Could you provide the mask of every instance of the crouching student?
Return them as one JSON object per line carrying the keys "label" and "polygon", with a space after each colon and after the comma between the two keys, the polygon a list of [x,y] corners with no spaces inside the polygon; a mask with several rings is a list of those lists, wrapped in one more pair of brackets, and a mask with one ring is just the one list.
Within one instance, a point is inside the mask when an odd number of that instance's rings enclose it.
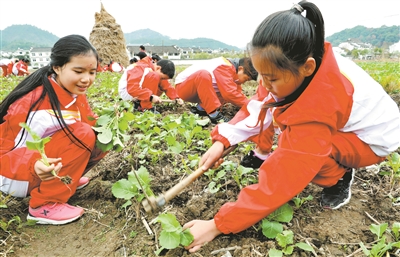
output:
{"label": "crouching student", "polygon": [[131,66],[124,72],[119,82],[119,94],[122,99],[125,100],[133,101],[136,108],[140,111],[150,111],[156,114],[160,113],[153,108],[153,103],[158,103],[162,102],[160,97],[164,92],[172,100],[176,100],[178,104],[183,105],[183,100],[178,95],[174,87],[169,83],[169,79],[173,78],[175,71],[175,66],[173,62],[169,60],[161,60],[153,65],[152,59],[149,55],[142,59]]}
{"label": "crouching student", "polygon": [[[311,182],[322,187],[321,204],[324,208],[336,209],[348,203],[351,197],[351,185],[353,181],[355,169],[378,163],[384,160],[386,156],[397,150],[400,144],[400,116],[398,106],[377,82],[353,62],[333,52],[331,44],[324,41],[324,23],[321,11],[312,3],[303,0],[288,10],[274,13],[269,16],[259,25],[249,45],[249,50],[254,66],[261,76],[263,85],[269,92],[267,98],[262,101],[251,100],[247,105],[247,116],[233,125],[227,123],[218,125],[213,132],[213,145],[201,158],[200,165],[205,171],[219,161],[224,149],[233,144],[243,141],[276,123],[281,132],[279,136],[278,147],[268,156],[259,169],[258,183],[243,188],[240,193],[236,202],[230,202],[223,205],[211,221],[194,220],[184,224],[184,229],[189,228],[195,239],[187,248],[191,253],[196,251],[220,234],[238,233],[255,224],[295,197]],[[259,126],[259,131],[253,129]]]}
{"label": "crouching student", "polygon": [[1,66],[3,73],[2,71],[2,76],[5,77],[6,77],[12,74],[12,69],[14,65],[14,64],[18,62],[18,60],[10,59],[1,59],[0,62],[0,68]]}
{"label": "crouching student", "polygon": [[[52,48],[49,65],[41,68],[24,79],[0,104],[0,191],[18,197],[25,197],[30,195],[28,219],[37,221],[38,224],[50,224],[55,225],[68,223],[77,219],[85,212],[83,208],[70,205],[67,202],[77,189],[84,186],[89,182],[88,177],[81,177],[106,155],[95,146],[96,136],[92,129],[97,117],[91,110],[86,97],[87,89],[94,83],[98,61],[97,51],[84,37],[77,35],[69,35],[58,40]],[[45,145],[45,152],[49,159],[50,166],[46,166],[41,160],[39,152],[26,148],[26,142],[33,140],[24,128],[20,127],[19,123],[25,123],[37,134],[42,138],[50,136],[51,140]],[[73,180],[68,186],[50,173],[54,170],[60,176],[68,176]]]}
{"label": "crouching student", "polygon": [[30,60],[28,59],[24,59],[20,60],[14,64],[12,69],[12,73],[17,76],[26,76],[30,74],[29,69],[28,71],[28,66],[30,62]]}
{"label": "crouching student", "polygon": [[248,98],[243,94],[241,85],[245,82],[257,78],[257,73],[252,64],[250,58],[245,58],[230,60],[223,57],[218,57],[191,66],[186,69],[177,75],[175,79],[175,87],[180,97],[185,101],[198,104],[190,111],[201,116],[208,116],[212,123],[216,124],[220,121],[226,122],[230,119],[225,117],[219,110],[222,105],[226,103],[230,103],[236,106],[241,107],[248,102]]}

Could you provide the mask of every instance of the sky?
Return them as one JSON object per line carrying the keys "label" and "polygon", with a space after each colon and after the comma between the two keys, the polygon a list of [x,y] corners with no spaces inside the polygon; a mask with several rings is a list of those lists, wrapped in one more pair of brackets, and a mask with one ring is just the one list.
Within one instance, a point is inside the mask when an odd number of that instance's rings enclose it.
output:
{"label": "sky", "polygon": [[[246,46],[258,25],[269,15],[277,11],[290,9],[298,0],[146,0],[137,1],[132,0],[9,0],[0,0],[0,31],[12,25],[30,24],[60,37],[72,34],[79,34],[88,38],[95,22],[95,13],[100,11],[102,3],[106,11],[115,18],[124,33],[128,33],[142,29],[150,29],[173,39],[202,37],[214,39],[224,43],[242,48]],[[400,0],[308,0],[318,6],[322,13],[325,23],[325,35],[329,36],[337,32],[360,25],[371,28],[377,28],[383,25],[389,26],[400,25]]]}

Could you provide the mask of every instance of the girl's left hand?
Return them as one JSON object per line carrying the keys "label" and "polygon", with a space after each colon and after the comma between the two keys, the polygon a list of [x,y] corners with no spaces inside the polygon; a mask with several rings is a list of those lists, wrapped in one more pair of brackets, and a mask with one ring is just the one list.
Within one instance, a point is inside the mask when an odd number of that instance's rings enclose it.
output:
{"label": "girl's left hand", "polygon": [[54,170],[57,175],[58,173],[62,167],[61,158],[48,158],[48,162],[50,163],[50,166],[46,166],[43,162],[39,160],[35,162],[34,167],[35,172],[39,178],[43,181],[54,179],[55,177],[51,172]]}
{"label": "girl's left hand", "polygon": [[183,105],[184,103],[184,101],[182,99],[178,98],[174,100],[176,100],[176,101],[179,105]]}
{"label": "girl's left hand", "polygon": [[217,236],[222,233],[217,229],[217,228],[213,219],[208,221],[202,220],[194,220],[187,223],[183,226],[183,230],[184,229],[190,228],[190,233],[194,236],[194,240],[193,241],[189,246],[185,247],[186,250],[189,250],[189,252],[193,253],[197,251],[204,245],[209,242],[210,242]]}

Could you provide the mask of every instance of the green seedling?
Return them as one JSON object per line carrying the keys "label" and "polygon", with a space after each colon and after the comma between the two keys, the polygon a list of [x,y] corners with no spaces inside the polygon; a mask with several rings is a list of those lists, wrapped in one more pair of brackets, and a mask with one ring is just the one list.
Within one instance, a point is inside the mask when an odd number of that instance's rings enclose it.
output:
{"label": "green seedling", "polygon": [[113,195],[117,198],[122,198],[128,201],[121,207],[126,207],[132,205],[131,199],[133,198],[140,202],[147,196],[155,196],[150,187],[151,178],[148,170],[142,166],[136,171],[132,169],[132,171],[128,173],[128,179],[122,179],[113,184],[112,191]]}
{"label": "green seedling", "polygon": [[[388,253],[391,250],[395,248],[400,249],[399,232],[400,227],[400,223],[396,222],[392,225],[392,230],[388,229],[388,223],[384,223],[376,225],[372,223],[369,228],[372,233],[376,235],[377,240],[373,242],[376,242],[368,249],[361,241],[359,244],[364,254],[369,257],[381,257]],[[384,234],[386,232],[391,235],[391,231],[395,240],[394,242],[389,242]]]}
{"label": "green seedling", "polygon": [[384,171],[379,172],[380,175],[389,175],[391,179],[391,184],[394,184],[395,181],[400,180],[400,155],[396,152],[394,152],[388,156],[386,161],[383,162],[379,165],[382,166],[386,166],[390,168],[390,172]]}
{"label": "green seedling", "polygon": [[93,129],[94,131],[98,132],[96,139],[96,144],[104,153],[112,149],[117,152],[121,151],[124,147],[124,143],[130,139],[130,135],[128,134],[129,128],[129,124],[134,118],[134,114],[132,113],[133,107],[129,102],[120,100],[122,101],[115,103],[114,106],[110,107],[99,108],[98,112],[99,116]]}
{"label": "green seedling", "polygon": [[[41,157],[40,161],[46,165],[46,166],[50,166],[50,164],[46,155],[44,149],[45,144],[49,142],[51,138],[52,137],[48,137],[42,138],[36,133],[25,123],[19,123],[19,125],[27,131],[31,136],[33,140],[34,141],[26,141],[26,145],[28,149],[37,151],[40,153]],[[58,176],[54,170],[50,173],[54,176],[60,179],[65,185],[71,184],[72,180],[73,179],[69,176]]]}
{"label": "green seedling", "polygon": [[153,222],[160,222],[161,224],[162,230],[159,236],[160,249],[155,252],[158,257],[162,250],[167,249],[173,249],[177,248],[181,246],[187,246],[191,244],[194,239],[193,235],[190,233],[190,229],[186,229],[184,230],[177,220],[174,214],[169,213],[160,214]]}
{"label": "green seedling", "polygon": [[19,232],[20,229],[24,226],[28,226],[35,225],[37,221],[29,220],[26,223],[22,222],[21,218],[19,216],[15,216],[10,220],[8,221],[0,220],[0,228],[5,232],[9,232],[13,230]]}
{"label": "green seedling", "polygon": [[3,195],[0,191],[0,209],[4,209],[8,208],[7,203],[7,202],[11,199],[12,195]]}
{"label": "green seedling", "polygon": [[268,252],[268,256],[273,257],[280,257],[284,255],[288,255],[286,256],[292,255],[295,246],[301,249],[306,251],[313,252],[313,248],[309,245],[305,243],[301,242],[294,244],[294,235],[292,231],[290,230],[286,230],[281,233],[280,233],[276,236],[276,240],[278,244],[282,249],[281,250],[277,249],[272,249]]}
{"label": "green seedling", "polygon": [[263,235],[270,239],[275,239],[278,234],[283,232],[283,226],[281,222],[287,223],[291,221],[293,217],[293,209],[290,205],[286,203],[262,220],[261,225],[261,227]]}
{"label": "green seedling", "polygon": [[291,200],[294,202],[296,208],[300,208],[306,201],[310,201],[313,200],[313,196],[311,195],[307,196],[309,197],[305,197],[301,198],[299,197],[295,197]]}

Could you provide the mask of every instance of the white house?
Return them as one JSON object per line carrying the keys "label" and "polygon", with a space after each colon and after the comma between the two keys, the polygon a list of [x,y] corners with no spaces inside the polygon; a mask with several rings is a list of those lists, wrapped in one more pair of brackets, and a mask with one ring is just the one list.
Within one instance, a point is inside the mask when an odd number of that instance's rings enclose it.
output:
{"label": "white house", "polygon": [[[155,46],[145,45],[147,54],[149,55],[156,54],[162,58],[165,59],[181,59],[181,53],[179,49],[175,46]],[[127,49],[130,57],[137,55],[138,50],[138,46],[136,45],[127,45]]]}
{"label": "white house", "polygon": [[394,44],[390,46],[389,47],[389,52],[392,53],[398,51],[396,52],[400,52],[400,40],[399,42]]}
{"label": "white house", "polygon": [[32,68],[40,68],[45,66],[49,64],[50,61],[51,47],[32,47],[30,51],[30,57],[31,63]]}

